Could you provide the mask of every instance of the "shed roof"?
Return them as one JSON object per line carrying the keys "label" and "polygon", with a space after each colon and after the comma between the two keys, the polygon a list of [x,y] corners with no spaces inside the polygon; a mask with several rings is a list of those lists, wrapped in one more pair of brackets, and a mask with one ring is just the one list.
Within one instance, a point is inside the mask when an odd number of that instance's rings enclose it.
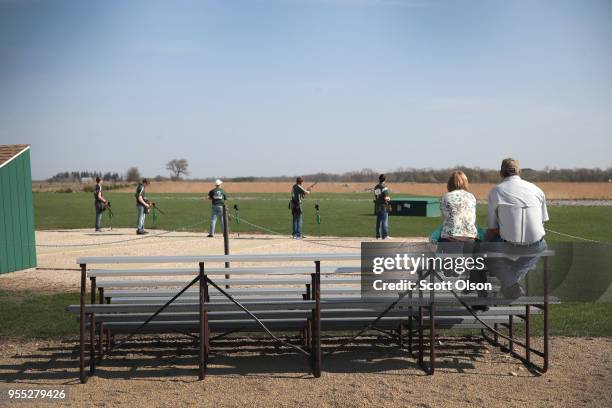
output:
{"label": "shed roof", "polygon": [[15,145],[0,145],[0,167],[1,167],[26,150],[31,146],[27,144],[17,144]]}

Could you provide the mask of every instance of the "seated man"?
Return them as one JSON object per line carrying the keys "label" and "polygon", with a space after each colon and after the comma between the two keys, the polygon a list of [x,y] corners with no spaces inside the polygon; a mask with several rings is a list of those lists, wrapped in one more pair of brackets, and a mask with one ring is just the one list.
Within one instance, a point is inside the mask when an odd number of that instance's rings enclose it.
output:
{"label": "seated man", "polygon": [[490,258],[487,263],[489,270],[495,274],[501,282],[503,295],[510,298],[515,298],[526,294],[519,283],[536,264],[539,256],[518,256],[526,254],[536,253],[547,249],[547,245],[544,239],[545,233],[543,223],[549,220],[547,211],[545,195],[541,189],[534,184],[521,179],[520,175],[521,171],[518,161],[509,158],[502,161],[500,173],[504,180],[492,189],[488,196],[488,226],[486,241],[503,242],[499,249],[507,254],[516,254],[511,258]]}

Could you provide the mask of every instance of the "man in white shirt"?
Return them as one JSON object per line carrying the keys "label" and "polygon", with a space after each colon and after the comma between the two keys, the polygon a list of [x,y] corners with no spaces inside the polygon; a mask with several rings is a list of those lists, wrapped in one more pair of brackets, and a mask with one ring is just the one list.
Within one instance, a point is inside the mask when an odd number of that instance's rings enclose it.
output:
{"label": "man in white shirt", "polygon": [[[549,220],[545,196],[542,190],[534,184],[521,179],[520,174],[520,166],[517,160],[508,158],[502,161],[500,173],[504,180],[492,189],[488,196],[488,226],[486,241],[501,242],[505,243],[502,247],[504,252],[518,255],[543,251],[547,248],[544,238],[545,234],[543,223]],[[525,294],[519,283],[536,264],[539,256],[522,256],[514,259],[491,259],[488,264],[491,271],[495,273],[502,283],[502,291],[506,296],[515,298]]]}

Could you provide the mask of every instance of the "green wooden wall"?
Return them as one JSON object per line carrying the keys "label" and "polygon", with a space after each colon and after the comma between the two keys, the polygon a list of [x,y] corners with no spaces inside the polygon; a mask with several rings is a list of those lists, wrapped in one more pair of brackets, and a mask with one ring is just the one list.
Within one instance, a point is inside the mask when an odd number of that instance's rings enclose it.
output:
{"label": "green wooden wall", "polygon": [[0,169],[0,274],[13,271],[36,267],[36,257],[35,234],[30,161],[30,153],[29,148]]}

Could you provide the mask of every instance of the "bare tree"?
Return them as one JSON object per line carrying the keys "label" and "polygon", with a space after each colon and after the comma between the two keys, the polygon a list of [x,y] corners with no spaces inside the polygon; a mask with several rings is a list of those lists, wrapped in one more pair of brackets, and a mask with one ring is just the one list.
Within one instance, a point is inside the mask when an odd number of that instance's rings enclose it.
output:
{"label": "bare tree", "polygon": [[188,168],[188,161],[185,159],[173,159],[166,164],[166,169],[172,173],[172,179],[176,180],[180,179],[181,175],[189,175]]}
{"label": "bare tree", "polygon": [[127,181],[132,182],[136,182],[140,181],[141,176],[139,171],[137,167],[132,167],[128,169],[126,176]]}

